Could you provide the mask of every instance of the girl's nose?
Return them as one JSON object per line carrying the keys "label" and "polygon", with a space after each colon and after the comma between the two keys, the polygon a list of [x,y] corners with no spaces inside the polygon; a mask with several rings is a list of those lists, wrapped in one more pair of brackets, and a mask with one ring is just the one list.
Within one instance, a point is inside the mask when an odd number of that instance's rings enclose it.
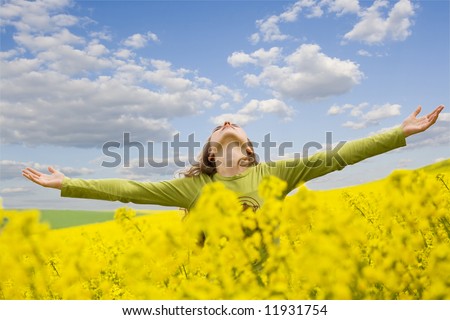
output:
{"label": "girl's nose", "polygon": [[225,121],[224,124],[224,126],[228,126],[226,125],[230,126],[231,124],[229,121]]}

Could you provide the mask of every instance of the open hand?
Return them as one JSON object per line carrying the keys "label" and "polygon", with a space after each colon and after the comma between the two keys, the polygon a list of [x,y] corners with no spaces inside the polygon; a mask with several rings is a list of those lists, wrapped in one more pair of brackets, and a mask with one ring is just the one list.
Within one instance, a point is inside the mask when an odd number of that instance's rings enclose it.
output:
{"label": "open hand", "polygon": [[32,168],[27,168],[22,171],[22,175],[33,182],[42,186],[50,188],[61,189],[63,180],[65,175],[52,167],[48,167],[48,171],[52,174],[45,174],[38,171]]}
{"label": "open hand", "polygon": [[425,116],[418,118],[417,117],[421,110],[421,105],[407,118],[403,122],[401,126],[406,137],[410,136],[410,135],[425,131],[426,130],[437,121],[439,114],[444,108],[444,106],[440,105],[432,112]]}

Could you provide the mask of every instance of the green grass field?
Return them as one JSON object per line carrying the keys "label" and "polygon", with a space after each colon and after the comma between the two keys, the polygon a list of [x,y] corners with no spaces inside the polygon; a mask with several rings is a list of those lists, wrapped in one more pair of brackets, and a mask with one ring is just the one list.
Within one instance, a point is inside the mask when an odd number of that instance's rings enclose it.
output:
{"label": "green grass field", "polygon": [[41,221],[49,223],[52,229],[55,229],[69,227],[80,225],[96,223],[108,221],[112,220],[114,217],[114,211],[96,211],[74,210],[41,210]]}
{"label": "green grass field", "polygon": [[[52,229],[56,229],[88,224],[110,221],[114,219],[114,211],[101,211],[103,210],[96,211],[74,210],[41,210],[41,221],[49,223]],[[420,168],[431,174],[435,174],[439,173],[450,174],[450,159],[448,159],[443,161]],[[343,190],[348,189],[355,191],[355,189],[359,189],[363,190],[369,188],[385,179],[382,179],[377,181],[373,181],[368,183],[356,186],[335,190],[321,191],[328,194],[335,193],[341,193]],[[155,214],[156,213],[167,212],[167,210],[137,210],[137,215]],[[121,207],[119,203],[117,208]]]}
{"label": "green grass field", "polygon": [[[97,210],[99,211],[85,210],[54,210],[44,209],[40,211],[40,221],[43,222],[48,223],[52,229],[57,229],[97,223],[105,222],[114,220],[114,210],[106,211]],[[173,212],[179,210],[135,210],[138,217],[141,216],[161,213],[166,212]],[[118,208],[123,207],[118,204]]]}

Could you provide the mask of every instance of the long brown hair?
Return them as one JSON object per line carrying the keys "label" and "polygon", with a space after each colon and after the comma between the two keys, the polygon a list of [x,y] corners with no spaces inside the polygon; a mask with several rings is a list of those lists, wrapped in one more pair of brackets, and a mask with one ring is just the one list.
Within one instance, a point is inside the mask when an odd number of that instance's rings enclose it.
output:
{"label": "long brown hair", "polygon": [[[184,177],[191,177],[198,176],[202,174],[206,174],[210,176],[214,175],[217,171],[216,165],[215,161],[211,159],[210,152],[212,145],[210,136],[207,141],[203,147],[201,152],[198,157],[198,159],[192,166],[181,173]],[[247,147],[251,150],[247,152],[247,156],[241,158],[238,162],[239,165],[247,167],[256,166],[258,163],[258,157],[254,151],[254,147],[249,138],[245,144],[245,147]]]}

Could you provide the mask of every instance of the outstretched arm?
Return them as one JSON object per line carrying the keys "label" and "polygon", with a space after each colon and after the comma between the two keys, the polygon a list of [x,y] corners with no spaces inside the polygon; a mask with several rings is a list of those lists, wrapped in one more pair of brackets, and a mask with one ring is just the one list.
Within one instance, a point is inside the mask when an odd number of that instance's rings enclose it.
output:
{"label": "outstretched arm", "polygon": [[318,152],[312,156],[298,159],[277,161],[275,166],[272,167],[272,174],[278,176],[288,182],[288,191],[294,189],[301,182],[305,182],[336,170],[342,170],[346,165],[351,165],[373,156],[381,154],[406,145],[406,137],[426,130],[436,122],[440,113],[444,108],[444,106],[439,106],[432,112],[425,116],[418,118],[417,117],[421,110],[420,105],[412,114],[405,119],[401,125],[388,131],[365,138],[338,144],[334,149]]}
{"label": "outstretched arm", "polygon": [[189,178],[183,178],[165,181],[155,182],[143,182],[121,179],[105,179],[95,180],[73,179],[67,178],[60,172],[51,167],[48,167],[50,174],[45,174],[32,168],[27,168],[22,171],[23,176],[35,183],[45,187],[59,189],[62,197],[67,197],[91,199],[114,201],[118,201],[126,203],[130,202],[140,204],[153,204],[165,206],[181,207],[189,209],[193,204],[198,196],[203,185],[207,182],[199,177]]}
{"label": "outstretched arm", "polygon": [[440,105],[432,112],[425,116],[418,118],[417,117],[421,110],[421,105],[408,117],[404,120],[401,126],[405,136],[406,137],[426,130],[436,122],[440,113],[444,108],[444,106]]}

